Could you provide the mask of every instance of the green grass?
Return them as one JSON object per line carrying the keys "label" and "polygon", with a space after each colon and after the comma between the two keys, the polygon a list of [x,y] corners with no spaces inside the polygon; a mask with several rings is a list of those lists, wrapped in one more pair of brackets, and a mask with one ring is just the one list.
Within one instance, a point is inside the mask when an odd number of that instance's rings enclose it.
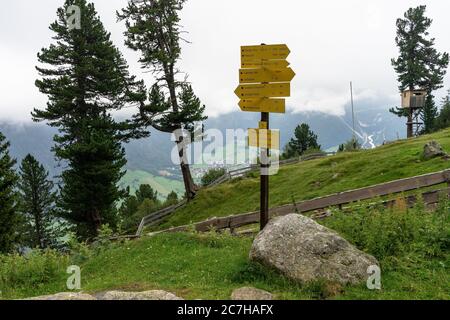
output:
{"label": "green grass", "polygon": [[420,202],[410,210],[400,203],[394,209],[375,208],[371,209],[359,208],[350,213],[336,211],[332,217],[320,222],[336,231],[360,249],[375,256],[380,261],[382,287],[381,291],[368,290],[365,284],[344,287],[318,279],[314,283],[304,284],[292,282],[274,271],[250,262],[248,255],[254,237],[234,237],[228,234],[204,233],[167,233],[121,243],[112,243],[102,240],[100,245],[90,247],[75,243],[71,257],[50,252],[44,253],[37,252],[28,256],[0,256],[0,288],[3,298],[9,299],[22,298],[65,291],[67,275],[64,270],[73,263],[82,267],[82,291],[94,294],[108,290],[140,291],[157,289],[170,291],[186,299],[229,299],[233,289],[245,286],[251,286],[269,291],[278,299],[450,299],[450,202],[443,199],[434,212],[428,212]]}
{"label": "green grass", "polygon": [[[348,190],[372,185],[446,169],[450,168],[450,162],[440,158],[436,158],[428,161],[422,161],[421,156],[425,143],[431,140],[436,140],[443,146],[446,151],[450,152],[450,129],[438,133],[409,140],[404,140],[374,149],[353,153],[346,153],[323,159],[315,160],[287,166],[281,168],[278,174],[270,177],[270,203],[271,207],[297,202]],[[157,229],[163,229],[174,226],[184,225],[214,217],[224,216],[255,211],[259,210],[259,178],[255,173],[253,178],[238,179],[216,187],[201,190],[193,201],[173,215]]]}
{"label": "green grass", "polygon": [[[82,288],[84,292],[95,293],[109,290],[140,291],[158,289],[170,291],[186,299],[229,299],[232,291],[243,286],[252,286],[272,292],[276,299],[450,299],[449,277],[450,255],[424,262],[404,261],[399,264],[397,269],[382,274],[383,291],[370,291],[364,285],[342,288],[337,291],[332,287],[321,281],[303,286],[289,281],[272,271],[249,262],[248,255],[252,242],[252,238],[237,238],[226,235],[220,236],[210,234],[200,235],[180,233],[176,234],[162,234],[151,238],[147,238],[112,247],[94,255],[81,264],[82,272]],[[53,274],[51,281],[46,281],[38,285],[26,284],[26,280],[19,289],[3,288],[3,298],[14,299],[66,291],[65,287],[67,259],[62,259],[66,264],[60,265],[59,271]]]}
{"label": "green grass", "polygon": [[[79,253],[70,257],[51,253],[36,253],[31,256],[0,256],[0,290],[2,298],[13,299],[66,291],[66,268],[71,264],[79,264],[82,270],[82,286],[84,291],[94,293],[114,289],[129,291],[139,291],[153,289],[169,290],[186,299],[228,299],[234,289],[244,286],[252,286],[272,292],[279,299],[450,299],[450,257],[449,246],[450,232],[449,207],[447,202],[438,208],[438,214],[427,213],[420,205],[407,211],[405,207],[397,207],[392,211],[360,208],[346,213],[337,213],[332,217],[321,222],[339,233],[359,248],[375,256],[381,262],[382,276],[382,291],[369,291],[364,284],[341,288],[319,280],[306,285],[291,282],[275,272],[249,262],[248,255],[253,239],[214,234],[195,234],[187,233],[161,234],[151,237],[89,249],[82,246]],[[439,158],[424,162],[420,160],[423,144],[434,138],[450,152],[450,129],[436,134],[407,141],[402,141],[376,149],[352,154],[342,154],[334,157],[283,167],[278,175],[271,177],[271,205],[276,206],[332,193],[449,168],[450,162]],[[160,228],[202,220],[214,216],[220,216],[258,210],[259,180],[255,177],[234,181],[214,188],[202,190],[194,201],[174,215]]]}

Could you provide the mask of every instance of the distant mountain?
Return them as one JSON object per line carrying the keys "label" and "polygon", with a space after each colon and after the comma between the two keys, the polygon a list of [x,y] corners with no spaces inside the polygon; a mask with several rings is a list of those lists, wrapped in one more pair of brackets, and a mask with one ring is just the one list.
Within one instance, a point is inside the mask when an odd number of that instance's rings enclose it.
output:
{"label": "distant mountain", "polygon": [[[281,130],[282,145],[286,144],[292,136],[295,128],[300,122],[308,123],[319,136],[319,142],[324,149],[332,148],[352,138],[352,125],[351,112],[347,106],[345,116],[340,117],[317,112],[300,113],[280,115],[271,114],[270,126]],[[173,164],[171,160],[171,155],[174,145],[169,134],[162,133],[152,130],[151,138],[133,141],[125,146],[128,161],[127,168],[133,171],[145,171],[153,175],[177,180],[181,179],[178,166]],[[14,157],[20,160],[28,153],[33,154],[54,175],[59,174],[63,165],[56,162],[51,151],[53,144],[52,138],[57,131],[43,124],[37,123],[24,123],[20,124],[0,122],[0,130],[11,143],[11,150]],[[392,115],[386,110],[366,102],[356,110],[356,130],[358,136],[366,148],[381,144],[387,140],[397,140],[397,133],[400,138],[404,137],[405,128],[404,120]],[[205,124],[205,129],[215,128],[223,132],[224,136],[226,129],[233,129],[240,128],[244,129],[257,127],[260,115],[256,113],[233,112],[216,118],[209,118]]]}
{"label": "distant mountain", "polygon": [[[295,113],[279,115],[280,114],[270,114],[270,128],[281,129],[281,144],[284,146],[292,137],[296,126],[302,123],[307,123],[319,137],[319,143],[325,149],[336,147],[340,144],[352,138],[352,118],[350,106],[346,106],[344,116],[337,116],[316,112]],[[391,113],[385,108],[380,108],[369,101],[364,103],[364,107],[357,108],[355,112],[355,120],[356,135],[363,144],[365,148],[370,148],[382,144],[386,141],[396,140],[406,136],[405,120],[399,118]],[[212,118],[207,121],[206,128],[216,128],[224,132],[228,128],[256,128],[260,119],[259,114],[255,113],[234,112],[216,118]]]}
{"label": "distant mountain", "polygon": [[[19,160],[23,158],[29,153],[33,154],[54,176],[60,173],[65,164],[56,161],[51,150],[54,144],[53,137],[57,132],[57,130],[41,123],[12,123],[0,122],[0,130],[7,138],[11,144],[11,152],[13,156]],[[131,170],[144,170],[156,174],[163,169],[173,166],[171,165],[170,154],[173,144],[170,140],[170,135],[153,130],[150,138],[137,141],[133,141],[125,146],[128,161],[127,168]]]}

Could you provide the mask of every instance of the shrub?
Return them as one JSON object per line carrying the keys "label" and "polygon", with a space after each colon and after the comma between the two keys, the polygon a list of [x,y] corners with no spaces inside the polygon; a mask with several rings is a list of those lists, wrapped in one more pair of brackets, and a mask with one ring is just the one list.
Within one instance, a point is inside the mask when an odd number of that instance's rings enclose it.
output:
{"label": "shrub", "polygon": [[17,254],[4,256],[0,256],[0,290],[2,291],[3,297],[14,296],[18,293],[21,295],[33,295],[32,292],[37,291],[42,287],[47,284],[53,283],[64,284],[63,280],[66,275],[66,268],[70,265],[70,261],[69,257],[52,250],[40,251],[42,250],[34,250],[23,256]]}
{"label": "shrub", "polygon": [[436,212],[427,212],[421,199],[414,208],[407,208],[406,204],[399,201],[395,207],[391,209],[380,207],[371,209],[363,208],[356,209],[352,214],[337,212],[330,218],[324,222],[329,227],[335,230],[359,248],[373,255],[380,260],[409,255],[414,255],[426,258],[442,256],[448,250],[450,242],[450,216],[448,199],[441,199]]}
{"label": "shrub", "polygon": [[203,177],[202,176],[201,182],[203,186],[208,186],[222,176],[225,175],[226,171],[224,168],[214,168],[209,170],[208,171]]}
{"label": "shrub", "polygon": [[70,233],[69,236],[68,245],[72,263],[76,264],[80,264],[84,262],[89,259],[92,255],[92,252],[89,246],[86,242],[82,242],[78,240],[75,233]]}

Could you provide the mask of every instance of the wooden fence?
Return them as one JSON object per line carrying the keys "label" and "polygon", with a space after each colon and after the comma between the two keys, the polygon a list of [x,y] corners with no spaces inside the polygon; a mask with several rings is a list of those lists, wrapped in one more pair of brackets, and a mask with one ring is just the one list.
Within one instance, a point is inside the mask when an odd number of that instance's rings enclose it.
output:
{"label": "wooden fence", "polygon": [[[316,210],[321,210],[337,206],[342,208],[342,205],[384,196],[392,195],[447,183],[448,187],[444,189],[422,193],[423,200],[428,205],[438,203],[439,195],[443,193],[450,197],[450,170],[446,170],[438,172],[390,182],[359,189],[343,192],[294,204],[282,206],[270,209],[269,213],[272,217],[286,215],[292,213],[304,213]],[[244,214],[212,219],[194,224],[194,228],[199,232],[205,232],[212,229],[219,230],[228,228],[233,229],[252,224],[259,223],[260,212],[252,212]],[[163,231],[166,232],[176,232],[189,230],[193,226],[180,226]],[[410,196],[405,198],[408,204],[413,204],[416,200],[416,196]],[[393,205],[396,200],[389,200],[384,202],[385,206]]]}
{"label": "wooden fence", "polygon": [[[257,164],[253,164],[235,169],[229,170],[222,176],[207,186],[210,187],[218,185],[235,178],[241,177],[250,172],[259,170],[260,166]],[[274,164],[277,165],[282,166],[311,160],[321,158],[335,154],[333,151],[328,153],[317,153],[295,158],[284,160],[282,160]]]}
{"label": "wooden fence", "polygon": [[[182,202],[167,208],[162,209],[147,216],[142,219],[139,226],[135,236],[140,236],[144,228],[150,226],[154,225],[163,220],[174,212],[178,209],[186,205],[187,201],[182,201]],[[206,187],[208,188],[219,185],[233,179],[244,176],[247,173],[254,171],[259,170],[259,165],[255,164],[227,171],[224,175],[220,177]],[[279,161],[279,165],[281,166],[319,158],[324,157],[329,155],[333,155],[336,153],[316,153],[318,154],[313,154],[303,157]]]}
{"label": "wooden fence", "polygon": [[166,217],[168,216],[181,207],[183,207],[187,202],[188,201],[184,200],[174,205],[163,209],[153,213],[147,216],[142,219],[140,224],[136,233],[136,236],[141,236],[143,230],[145,226],[150,226],[155,224],[162,220]]}

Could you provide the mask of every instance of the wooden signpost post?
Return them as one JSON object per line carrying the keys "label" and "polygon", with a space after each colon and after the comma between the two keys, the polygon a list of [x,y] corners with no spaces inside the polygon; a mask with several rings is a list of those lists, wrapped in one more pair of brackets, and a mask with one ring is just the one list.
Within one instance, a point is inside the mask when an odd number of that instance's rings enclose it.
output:
{"label": "wooden signpost post", "polygon": [[285,60],[291,52],[285,44],[277,45],[267,45],[263,44],[255,46],[241,46],[241,68],[239,71],[239,85],[234,93],[240,98],[239,106],[242,111],[251,112],[261,112],[261,119],[258,129],[249,129],[248,136],[248,146],[260,148],[261,174],[260,226],[262,230],[268,222],[269,218],[269,187],[270,149],[276,150],[280,150],[280,135],[279,130],[269,130],[269,113],[285,113],[285,99],[279,99],[283,97],[289,97],[291,92],[290,81],[294,78],[295,74],[293,70],[289,67],[289,63]]}

